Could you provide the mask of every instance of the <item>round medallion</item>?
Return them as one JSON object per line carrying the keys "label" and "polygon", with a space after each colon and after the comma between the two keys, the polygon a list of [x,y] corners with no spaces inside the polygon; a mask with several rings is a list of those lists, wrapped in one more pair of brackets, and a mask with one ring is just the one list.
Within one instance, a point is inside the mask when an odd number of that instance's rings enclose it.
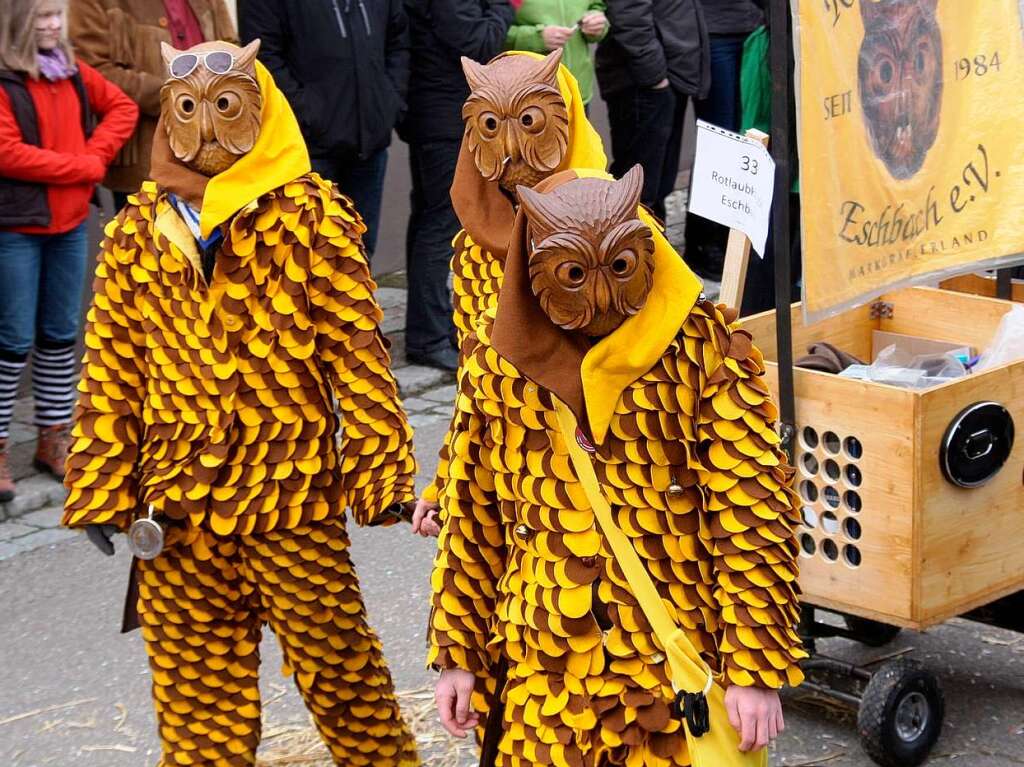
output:
{"label": "round medallion", "polygon": [[134,521],[128,531],[128,541],[129,549],[135,557],[145,560],[153,560],[162,552],[164,543],[164,532],[162,526],[155,520],[151,518],[142,518]]}

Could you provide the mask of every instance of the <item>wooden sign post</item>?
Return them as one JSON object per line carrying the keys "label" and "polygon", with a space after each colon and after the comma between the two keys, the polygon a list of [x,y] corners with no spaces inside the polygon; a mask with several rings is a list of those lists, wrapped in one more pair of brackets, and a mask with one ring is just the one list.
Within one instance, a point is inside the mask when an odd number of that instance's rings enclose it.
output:
{"label": "wooden sign post", "polygon": [[[750,239],[742,232],[736,229],[730,229],[724,262],[722,282],[719,295],[719,301],[730,307],[735,307],[738,311],[742,304],[751,248]],[[769,143],[769,135],[755,129],[746,130],[746,136],[760,142],[763,146],[767,147]]]}

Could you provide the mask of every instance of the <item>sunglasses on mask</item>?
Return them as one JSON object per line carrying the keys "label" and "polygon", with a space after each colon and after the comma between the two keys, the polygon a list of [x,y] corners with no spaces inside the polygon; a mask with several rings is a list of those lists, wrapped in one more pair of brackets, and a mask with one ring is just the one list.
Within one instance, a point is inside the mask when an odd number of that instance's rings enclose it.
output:
{"label": "sunglasses on mask", "polygon": [[230,71],[234,65],[234,58],[231,53],[224,51],[211,51],[200,54],[189,52],[180,54],[170,61],[169,71],[172,76],[180,79],[191,75],[202,61],[207,70],[214,74],[223,75]]}

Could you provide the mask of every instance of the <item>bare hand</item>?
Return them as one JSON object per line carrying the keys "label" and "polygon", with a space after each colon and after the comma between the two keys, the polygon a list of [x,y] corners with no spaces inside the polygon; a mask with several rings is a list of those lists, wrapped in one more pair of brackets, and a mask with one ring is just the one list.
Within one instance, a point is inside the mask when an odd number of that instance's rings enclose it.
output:
{"label": "bare hand", "polygon": [[766,746],[785,730],[780,698],[777,691],[758,687],[743,687],[734,685],[726,688],[725,703],[730,722],[740,735],[740,751],[745,752],[759,750]]}
{"label": "bare hand", "polygon": [[435,700],[442,726],[455,737],[463,738],[479,724],[479,715],[471,710],[471,695],[474,688],[475,680],[473,673],[458,669],[442,671],[435,688]]}
{"label": "bare hand", "polygon": [[423,537],[437,537],[440,532],[440,526],[437,520],[439,505],[435,502],[420,499],[416,503],[412,518],[412,532]]}
{"label": "bare hand", "polygon": [[546,26],[542,32],[542,39],[549,52],[563,47],[571,35],[575,32],[574,28],[555,26]]}
{"label": "bare hand", "polygon": [[668,87],[670,83],[668,78],[666,77],[652,87],[655,90],[662,90]]}
{"label": "bare hand", "polygon": [[584,35],[591,37],[596,37],[601,35],[604,31],[607,24],[605,13],[595,10],[586,13],[580,20],[580,29]]}

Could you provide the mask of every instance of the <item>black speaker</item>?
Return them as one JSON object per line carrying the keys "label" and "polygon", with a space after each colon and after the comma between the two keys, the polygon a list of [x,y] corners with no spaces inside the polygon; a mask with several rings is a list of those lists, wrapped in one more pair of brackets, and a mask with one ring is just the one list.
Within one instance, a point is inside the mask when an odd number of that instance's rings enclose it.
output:
{"label": "black speaker", "polygon": [[1009,457],[1014,441],[1014,423],[1011,415],[1004,407],[994,402],[980,402],[971,405],[959,413],[950,424],[945,433],[940,450],[940,465],[945,478],[953,484],[965,488],[975,488],[984,484],[997,474]]}

